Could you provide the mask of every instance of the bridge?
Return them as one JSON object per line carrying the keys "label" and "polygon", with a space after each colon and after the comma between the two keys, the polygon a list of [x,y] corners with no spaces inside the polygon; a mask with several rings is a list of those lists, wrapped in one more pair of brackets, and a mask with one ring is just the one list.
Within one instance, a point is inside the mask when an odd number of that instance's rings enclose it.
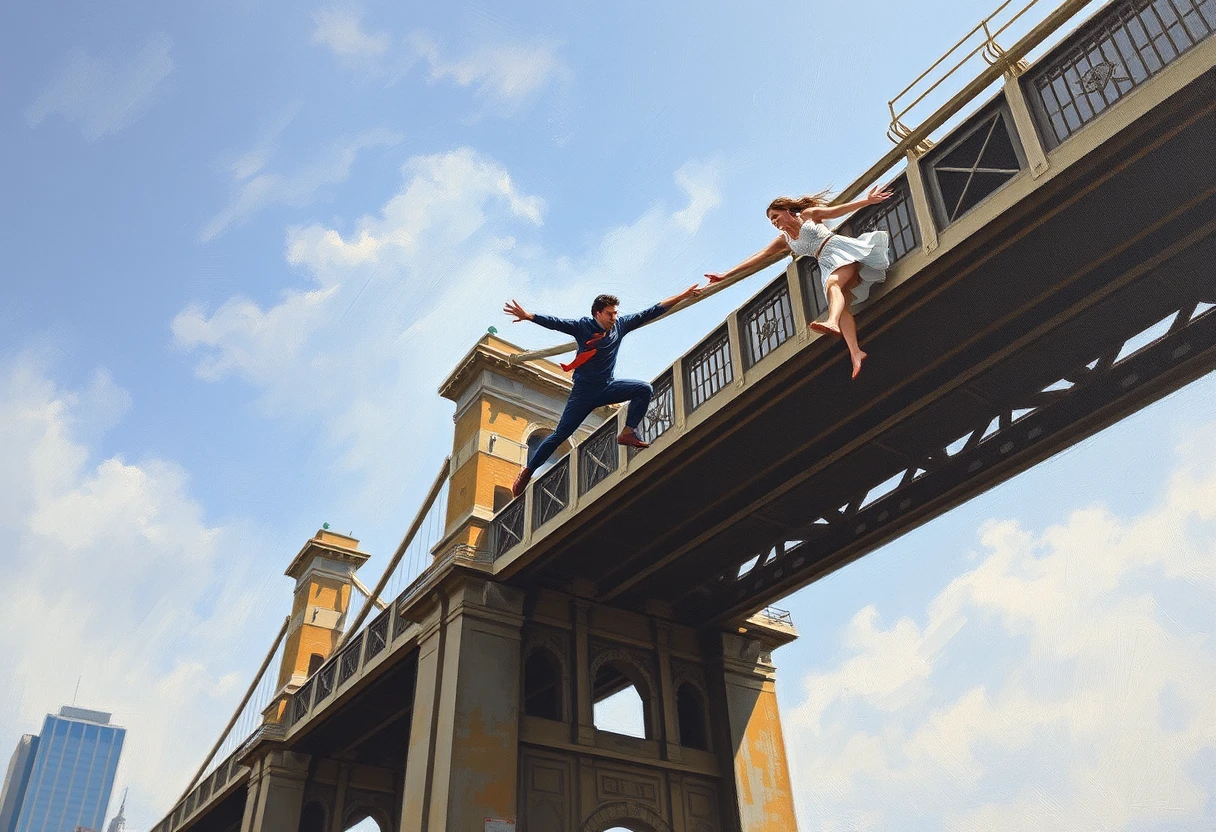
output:
{"label": "bridge", "polygon": [[[236,715],[180,800],[152,832],[342,832],[366,816],[390,830],[699,830],[751,832],[796,828],[770,654],[798,633],[772,603],[1216,368],[1216,15],[1213,0],[1112,0],[1030,62],[1032,51],[1073,19],[1086,2],[1068,0],[1007,49],[997,46],[994,15],[955,48],[954,57],[983,57],[988,67],[914,129],[892,102],[893,150],[841,194],[845,200],[877,182],[889,183],[896,196],[849,217],[843,231],[888,230],[896,259],[887,280],[858,313],[869,362],[854,382],[843,349],[807,328],[826,308],[815,260],[796,260],[655,379],[655,398],[640,431],[653,447],[639,454],[614,444],[624,413],[601,409],[573,447],[513,501],[508,490],[531,440],[554,424],[570,380],[547,360],[519,360],[519,348],[487,335],[463,358],[439,392],[456,402],[454,450],[377,587],[366,590],[354,574],[367,558],[354,539],[320,530],[291,562],[296,603]],[[594,703],[632,685],[644,704],[645,737],[628,737],[595,727]],[[417,569],[403,574],[401,564],[428,523],[438,529]],[[378,602],[391,581],[409,579],[390,603]]]}

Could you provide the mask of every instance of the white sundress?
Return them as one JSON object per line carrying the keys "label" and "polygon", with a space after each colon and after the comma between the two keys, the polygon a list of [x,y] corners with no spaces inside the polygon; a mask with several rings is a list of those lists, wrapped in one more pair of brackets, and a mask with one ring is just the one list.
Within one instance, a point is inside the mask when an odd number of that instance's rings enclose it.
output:
{"label": "white sundress", "polygon": [[817,257],[821,279],[824,283],[834,270],[851,263],[859,263],[859,281],[852,291],[854,304],[867,299],[873,286],[884,281],[886,277],[885,271],[890,266],[889,253],[890,240],[888,232],[879,230],[864,233],[855,238],[834,233],[823,224],[808,220],[801,227],[796,239],[782,232],[794,255]]}

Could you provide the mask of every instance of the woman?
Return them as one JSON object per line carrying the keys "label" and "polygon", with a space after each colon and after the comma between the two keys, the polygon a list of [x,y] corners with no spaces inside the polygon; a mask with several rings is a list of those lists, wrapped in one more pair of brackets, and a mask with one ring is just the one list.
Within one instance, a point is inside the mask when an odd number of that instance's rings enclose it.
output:
{"label": "woman", "polygon": [[851,296],[853,303],[867,299],[873,285],[883,281],[889,264],[889,234],[885,231],[867,232],[856,238],[835,234],[822,221],[844,216],[862,207],[881,202],[892,196],[889,191],[876,185],[865,198],[829,208],[826,191],[798,198],[780,197],[771,202],[767,210],[768,219],[782,234],[768,246],[723,274],[705,274],[712,284],[772,260],[775,256],[789,252],[797,256],[813,256],[818,262],[829,307],[827,321],[809,323],[810,329],[846,340],[852,361],[852,377],[856,378],[867,355],[858,346],[855,321],[845,297]]}

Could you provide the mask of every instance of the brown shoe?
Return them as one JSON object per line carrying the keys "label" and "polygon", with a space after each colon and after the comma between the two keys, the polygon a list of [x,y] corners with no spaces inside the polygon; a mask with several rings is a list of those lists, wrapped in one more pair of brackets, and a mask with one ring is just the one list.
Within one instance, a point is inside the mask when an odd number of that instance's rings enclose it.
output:
{"label": "brown shoe", "polygon": [[524,491],[532,476],[532,469],[525,467],[520,470],[512,486],[512,492],[513,498],[519,497]]}
{"label": "brown shoe", "polygon": [[617,437],[618,444],[640,449],[649,448],[649,444],[639,439],[631,428],[627,427]]}

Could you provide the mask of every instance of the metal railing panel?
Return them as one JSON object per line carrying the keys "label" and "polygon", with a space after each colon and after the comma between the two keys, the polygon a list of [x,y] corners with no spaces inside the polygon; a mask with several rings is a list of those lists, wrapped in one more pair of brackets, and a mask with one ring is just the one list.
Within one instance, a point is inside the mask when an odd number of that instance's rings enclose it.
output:
{"label": "metal railing panel", "polygon": [[689,413],[694,411],[734,380],[734,374],[727,326],[722,326],[707,338],[684,362],[685,382]]}
{"label": "metal railing panel", "polygon": [[745,369],[752,367],[768,354],[794,336],[796,328],[788,283],[785,273],[779,277],[739,312],[739,321],[742,337]]}
{"label": "metal railing panel", "polygon": [[491,543],[494,560],[500,557],[522,541],[525,533],[525,497],[521,495],[506,506],[495,517],[491,525]]}
{"label": "metal railing panel", "polygon": [[619,460],[618,447],[616,440],[617,424],[615,419],[611,419],[593,433],[587,440],[579,445],[579,495],[585,494],[617,470]]}
{"label": "metal railing panel", "polygon": [[1055,147],[1216,30],[1216,4],[1209,0],[1133,0],[1111,5],[1075,34],[1071,46],[1040,61],[1028,74],[1027,83],[1034,93],[1028,96],[1038,117],[1040,133],[1048,148]]}
{"label": "metal railing panel", "polygon": [[551,469],[538,478],[533,485],[533,529],[537,529],[558,515],[570,503],[569,462],[569,454],[553,465]]}

